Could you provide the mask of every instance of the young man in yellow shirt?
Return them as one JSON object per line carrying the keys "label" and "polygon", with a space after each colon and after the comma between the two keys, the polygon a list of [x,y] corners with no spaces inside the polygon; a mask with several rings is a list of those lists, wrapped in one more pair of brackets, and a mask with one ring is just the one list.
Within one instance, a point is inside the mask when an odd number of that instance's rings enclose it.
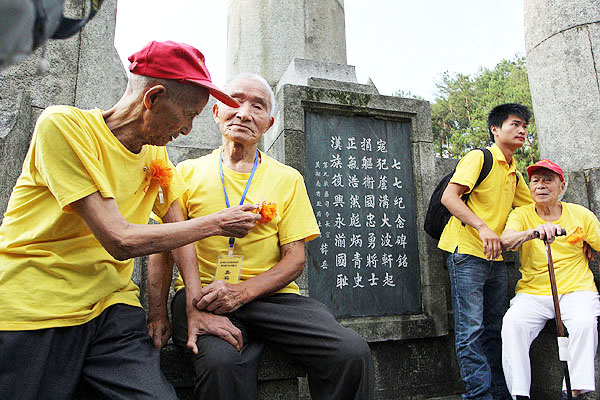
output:
{"label": "young man in yellow shirt", "polygon": [[[531,203],[528,188],[518,170],[512,154],[525,144],[530,113],[526,106],[510,103],[497,106],[488,114],[488,128],[493,145],[488,148],[493,157],[492,167],[487,177],[473,190],[484,162],[484,153],[478,150],[471,151],[461,159],[442,197],[442,204],[453,214],[441,235],[438,247],[450,253],[447,259],[455,324],[455,343],[460,372],[466,388],[463,399],[508,399],[508,395],[501,367],[501,321],[506,309],[507,277],[506,265],[502,261],[500,235],[504,229],[505,222],[512,207]],[[470,192],[469,200],[465,203],[460,197]]]}
{"label": "young man in yellow shirt", "polygon": [[[373,369],[369,347],[363,338],[350,329],[342,327],[321,303],[299,294],[299,289],[294,280],[300,276],[305,264],[305,242],[313,239],[320,234],[302,177],[298,171],[278,162],[257,149],[260,138],[273,124],[274,97],[271,88],[262,77],[252,74],[240,74],[225,85],[225,90],[242,105],[235,109],[219,102],[213,106],[214,118],[222,134],[223,146],[207,156],[182,162],[176,167],[191,190],[182,197],[184,215],[189,218],[216,212],[234,204],[268,202],[277,203],[277,214],[273,220],[261,224],[244,238],[232,242],[222,237],[208,238],[195,243],[203,288],[194,310],[185,303],[190,281],[178,279],[176,286],[178,290],[172,302],[173,326],[173,340],[177,345],[190,347],[194,352],[195,395],[197,399],[214,399],[251,400],[257,397],[257,370],[264,343],[272,344],[301,362],[307,368],[310,391],[313,399],[370,399],[373,391]],[[167,294],[172,274],[166,267],[172,265],[167,254],[151,255],[149,260],[150,324],[155,326],[155,343],[158,348],[168,340]],[[236,256],[243,256],[239,283],[214,279],[219,257],[227,258],[230,251]],[[199,318],[202,322],[202,335],[197,338],[186,329],[188,318]]]}
{"label": "young man in yellow shirt", "polygon": [[[534,203],[516,208],[510,215],[501,238],[503,248],[514,250],[521,247],[521,278],[517,284],[515,297],[511,300],[509,309],[504,317],[502,331],[503,353],[503,368],[510,393],[518,399],[526,399],[529,394],[531,378],[529,348],[532,342],[543,328],[547,320],[555,317],[545,247],[543,240],[535,240],[537,232],[541,239],[546,238],[551,245],[556,282],[562,319],[569,332],[569,344],[568,349],[573,359],[568,363],[573,397],[581,393],[595,390],[594,363],[598,339],[597,318],[600,314],[600,302],[592,272],[588,266],[588,260],[583,250],[583,240],[595,249],[600,249],[600,223],[595,215],[583,206],[559,201],[558,197],[564,191],[565,185],[563,171],[558,165],[548,160],[542,160],[527,168],[530,181],[530,190]],[[563,228],[570,232],[580,227],[582,236],[579,241],[570,244],[566,237],[554,237]],[[564,390],[561,399],[568,398]]]}
{"label": "young man in yellow shirt", "polygon": [[[197,278],[198,272],[193,246],[184,245],[212,235],[244,237],[260,217],[250,212],[255,206],[241,206],[184,222],[161,225],[146,225],[152,210],[167,222],[181,220],[181,208],[176,200],[188,189],[170,164],[164,145],[179,135],[190,133],[193,120],[207,103],[209,93],[234,108],[238,103],[213,85],[202,54],[192,46],[171,42],[152,42],[129,58],[131,74],[126,91],[117,104],[108,110],[83,110],[67,106],[51,106],[38,119],[21,174],[13,190],[0,230],[0,399],[72,399],[79,383],[84,382],[107,399],[176,399],[175,393],[160,371],[159,358],[146,328],[145,313],[138,300],[139,289],[131,280],[134,257],[182,247],[173,252],[185,277]],[[190,303],[195,293],[192,285]]]}

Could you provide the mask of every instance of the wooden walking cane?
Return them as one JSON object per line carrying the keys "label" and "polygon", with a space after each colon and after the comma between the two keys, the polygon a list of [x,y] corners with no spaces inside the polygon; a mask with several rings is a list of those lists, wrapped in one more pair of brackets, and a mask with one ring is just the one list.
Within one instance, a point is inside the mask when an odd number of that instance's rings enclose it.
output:
{"label": "wooden walking cane", "polygon": [[[563,323],[561,317],[557,288],[550,245],[544,237],[548,266],[548,268],[555,313],[555,320],[557,331],[557,337],[559,352],[559,359],[563,367],[567,392],[567,399],[572,400],[572,395],[570,378],[567,361],[570,361],[570,355],[568,352],[568,337],[565,335]],[[562,229],[556,236],[562,236],[566,235],[566,230]],[[537,231],[535,236],[539,237],[539,233]]]}

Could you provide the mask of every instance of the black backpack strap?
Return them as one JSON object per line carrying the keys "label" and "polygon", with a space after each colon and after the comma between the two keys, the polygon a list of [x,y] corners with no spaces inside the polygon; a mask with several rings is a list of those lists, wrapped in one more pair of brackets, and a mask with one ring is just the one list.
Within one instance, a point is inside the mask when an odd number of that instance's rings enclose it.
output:
{"label": "black backpack strap", "polygon": [[482,151],[484,156],[484,161],[477,180],[469,193],[462,196],[463,201],[466,203],[470,195],[473,191],[489,174],[493,166],[493,157],[489,149],[485,148],[479,148],[478,150]]}
{"label": "black backpack strap", "polygon": [[484,162],[478,178],[472,190],[471,191],[481,183],[489,174],[493,166],[493,157],[489,149],[485,148],[480,148],[484,155]]}
{"label": "black backpack strap", "polygon": [[[462,196],[462,199],[466,205],[470,195],[473,191],[489,174],[493,166],[493,157],[489,149],[485,148],[479,148],[483,153],[484,157],[484,161],[477,180],[473,187],[469,193]],[[462,225],[465,226],[465,222],[462,222]]]}
{"label": "black backpack strap", "polygon": [[102,4],[104,0],[90,0],[90,9],[89,13],[86,18],[78,19],[67,18],[63,16],[57,29],[51,38],[54,39],[65,39],[70,37],[74,35],[81,30],[86,23],[93,18],[99,9]]}

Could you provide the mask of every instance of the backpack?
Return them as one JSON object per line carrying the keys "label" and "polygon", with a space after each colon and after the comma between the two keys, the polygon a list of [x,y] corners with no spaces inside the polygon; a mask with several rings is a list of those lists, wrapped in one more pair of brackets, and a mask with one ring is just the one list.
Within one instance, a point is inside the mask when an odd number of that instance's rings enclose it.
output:
{"label": "backpack", "polygon": [[[452,214],[441,202],[441,198],[453,175],[456,169],[456,166],[453,171],[442,178],[434,190],[429,203],[425,217],[424,228],[425,232],[433,238],[439,240],[444,229]],[[493,157],[490,151],[486,148],[480,148],[484,155],[484,162],[478,178],[472,189],[469,193],[463,195],[461,198],[466,204],[470,195],[473,191],[489,174],[493,165]]]}

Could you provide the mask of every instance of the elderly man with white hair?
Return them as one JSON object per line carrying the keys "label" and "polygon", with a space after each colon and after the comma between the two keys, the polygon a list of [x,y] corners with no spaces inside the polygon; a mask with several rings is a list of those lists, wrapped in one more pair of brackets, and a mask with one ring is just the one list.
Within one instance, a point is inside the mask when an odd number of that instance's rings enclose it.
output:
{"label": "elderly man with white hair", "polygon": [[[516,249],[521,246],[521,278],[517,284],[515,297],[511,300],[509,309],[503,318],[502,335],[502,350],[503,368],[508,388],[514,399],[527,399],[529,395],[531,376],[529,354],[529,347],[545,325],[546,321],[555,317],[545,247],[542,240],[535,240],[537,236],[551,244],[553,262],[562,319],[569,332],[569,352],[574,358],[568,362],[574,398],[581,393],[595,390],[594,363],[598,339],[597,318],[600,314],[600,303],[592,272],[583,249],[584,239],[593,249],[600,249],[600,224],[596,216],[583,206],[559,201],[559,195],[564,191],[565,185],[563,171],[558,165],[548,160],[541,160],[527,168],[530,184],[530,193],[535,203],[517,208],[510,214],[504,231],[500,238],[504,249]],[[566,229],[570,236],[555,237],[561,229]],[[567,392],[563,391],[560,399],[567,399]]]}
{"label": "elderly man with white hair", "polygon": [[[193,282],[178,280],[172,305],[174,342],[181,346],[187,345],[194,353],[195,394],[198,399],[255,399],[257,395],[257,376],[258,364],[265,342],[296,358],[307,369],[310,392],[313,399],[371,399],[373,386],[373,370],[369,347],[363,339],[353,331],[340,325],[322,303],[299,294],[299,289],[294,280],[300,276],[305,264],[305,242],[313,239],[320,234],[303,179],[298,171],[273,159],[257,148],[260,138],[273,124],[274,97],[271,88],[262,77],[252,74],[242,74],[227,82],[224,90],[242,105],[237,109],[220,102],[213,106],[213,116],[222,134],[222,146],[206,156],[182,162],[176,167],[191,190],[182,197],[182,208],[187,219],[219,211],[234,204],[257,204],[266,201],[270,207],[276,205],[277,213],[272,220],[266,219],[245,238],[236,240],[223,238],[205,239],[195,243],[203,288],[194,308],[186,305],[186,293]],[[171,274],[166,267],[172,264],[167,253],[150,256],[149,264],[150,312],[149,323],[156,327],[155,343],[158,348],[165,343],[169,334],[166,301]],[[199,318],[203,327],[196,341],[194,333],[186,330],[186,318]],[[226,269],[223,275],[215,275],[225,264]]]}

